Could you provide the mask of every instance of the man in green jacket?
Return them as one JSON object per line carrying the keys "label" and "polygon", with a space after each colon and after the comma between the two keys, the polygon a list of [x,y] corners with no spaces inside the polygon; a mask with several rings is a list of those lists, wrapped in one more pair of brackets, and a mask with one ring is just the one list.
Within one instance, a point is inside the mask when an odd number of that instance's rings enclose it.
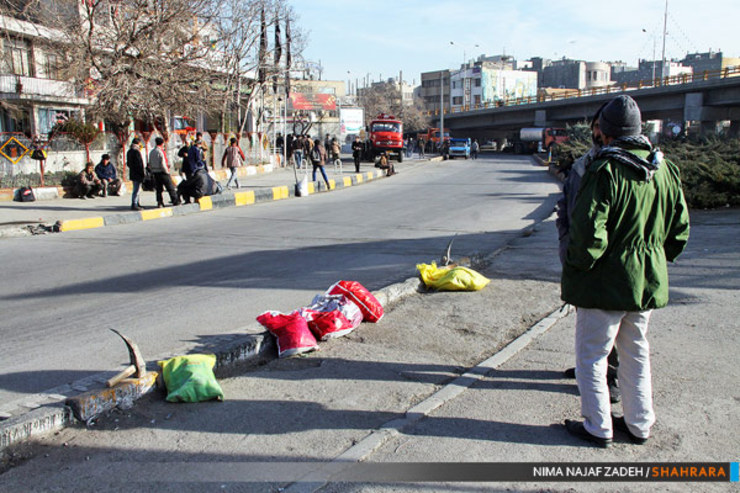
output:
{"label": "man in green jacket", "polygon": [[[641,133],[641,113],[635,101],[628,96],[617,96],[603,108],[599,120],[604,146],[584,174],[572,214],[569,243],[562,274],[562,299],[577,308],[576,333],[576,376],[581,399],[581,413],[586,421],[565,420],[565,427],[571,434],[605,448],[611,444],[614,428],[625,433],[634,444],[645,444],[655,420],[652,403],[651,375],[647,334],[649,319],[653,309],[664,307],[668,301],[667,261],[674,261],[685,248],[689,234],[689,217],[677,167],[663,156]],[[606,377],[608,355],[615,343],[620,356],[618,375],[622,393],[623,417],[611,416]]]}

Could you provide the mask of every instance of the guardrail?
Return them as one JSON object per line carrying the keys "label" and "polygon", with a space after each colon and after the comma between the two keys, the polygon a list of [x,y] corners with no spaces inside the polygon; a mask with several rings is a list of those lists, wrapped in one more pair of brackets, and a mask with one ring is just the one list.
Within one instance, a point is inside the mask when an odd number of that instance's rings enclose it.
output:
{"label": "guardrail", "polygon": [[[522,98],[506,99],[479,105],[458,107],[443,111],[445,115],[457,113],[503,107],[517,106],[531,104],[606,94],[612,94],[654,87],[659,87],[688,84],[696,82],[740,76],[740,66],[734,66],[715,71],[707,71],[697,74],[684,74],[651,80],[642,80],[635,83],[626,83],[595,88],[566,90],[555,94],[543,94]],[[439,116],[440,110],[428,111],[428,116]]]}

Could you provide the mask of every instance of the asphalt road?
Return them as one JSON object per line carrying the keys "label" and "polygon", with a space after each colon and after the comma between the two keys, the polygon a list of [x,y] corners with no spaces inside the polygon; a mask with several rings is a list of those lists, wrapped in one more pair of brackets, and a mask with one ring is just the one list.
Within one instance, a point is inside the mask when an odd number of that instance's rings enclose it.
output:
{"label": "asphalt road", "polygon": [[532,223],[549,215],[559,189],[552,176],[526,158],[498,156],[471,161],[460,160],[398,168],[402,171],[393,178],[334,193],[243,208],[234,208],[152,222],[57,235],[6,240],[1,245],[5,281],[0,287],[0,338],[0,401],[5,407],[22,402],[31,393],[47,391],[105,372],[112,372],[128,361],[125,348],[107,328],[117,328],[137,342],[148,361],[216,344],[219,336],[258,329],[254,317],[267,309],[288,311],[304,305],[338,279],[358,280],[372,290],[415,275],[415,264],[438,259],[451,237],[455,236],[453,255],[460,256],[492,252]]}

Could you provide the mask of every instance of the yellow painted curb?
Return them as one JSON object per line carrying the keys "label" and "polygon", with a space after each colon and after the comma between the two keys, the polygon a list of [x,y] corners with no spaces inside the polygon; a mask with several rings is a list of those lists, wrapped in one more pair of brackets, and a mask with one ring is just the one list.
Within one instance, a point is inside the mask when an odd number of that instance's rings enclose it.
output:
{"label": "yellow painted curb", "polygon": [[143,221],[158,219],[172,216],[172,208],[169,207],[165,208],[159,208],[141,211],[141,216]]}
{"label": "yellow painted curb", "polygon": [[352,185],[352,178],[350,177],[344,177],[343,179],[343,183],[344,187],[351,187]]}
{"label": "yellow painted curb", "polygon": [[255,203],[255,195],[254,191],[249,191],[245,192],[238,192],[234,194],[235,198],[235,205],[238,206],[250,205]]}
{"label": "yellow painted curb", "polygon": [[309,195],[315,193],[315,184],[314,182],[310,182],[308,183]]}
{"label": "yellow painted curb", "polygon": [[211,210],[213,209],[213,205],[212,200],[210,196],[203,196],[198,200],[199,206],[201,211],[207,210]]}
{"label": "yellow painted curb", "polygon": [[60,221],[59,227],[59,231],[64,232],[78,230],[89,229],[101,227],[105,226],[103,217],[94,217],[88,218]]}
{"label": "yellow painted curb", "polygon": [[285,199],[289,197],[289,193],[288,188],[287,186],[280,186],[278,187],[274,187],[272,188],[273,192],[273,200],[278,200]]}
{"label": "yellow painted curb", "polygon": [[332,180],[329,180],[329,188],[330,190],[334,190],[336,186],[336,183],[334,179],[330,179]]}
{"label": "yellow painted curb", "polygon": [[363,175],[361,174],[356,174],[355,176],[358,184],[363,183],[364,179]]}
{"label": "yellow painted curb", "polygon": [[368,180],[373,180],[375,176],[373,171],[369,172],[367,172],[367,176]]}

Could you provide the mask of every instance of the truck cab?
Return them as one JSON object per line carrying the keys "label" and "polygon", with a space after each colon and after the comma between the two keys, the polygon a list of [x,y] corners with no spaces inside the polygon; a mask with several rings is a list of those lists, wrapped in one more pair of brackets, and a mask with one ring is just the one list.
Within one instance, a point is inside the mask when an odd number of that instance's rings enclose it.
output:
{"label": "truck cab", "polygon": [[463,157],[466,159],[470,158],[471,142],[469,138],[449,138],[449,148],[448,155],[450,159],[457,157]]}
{"label": "truck cab", "polygon": [[402,122],[391,115],[385,114],[380,114],[370,122],[369,128],[371,149],[373,159],[385,151],[389,156],[394,157],[400,163],[403,159],[403,151],[404,143]]}

